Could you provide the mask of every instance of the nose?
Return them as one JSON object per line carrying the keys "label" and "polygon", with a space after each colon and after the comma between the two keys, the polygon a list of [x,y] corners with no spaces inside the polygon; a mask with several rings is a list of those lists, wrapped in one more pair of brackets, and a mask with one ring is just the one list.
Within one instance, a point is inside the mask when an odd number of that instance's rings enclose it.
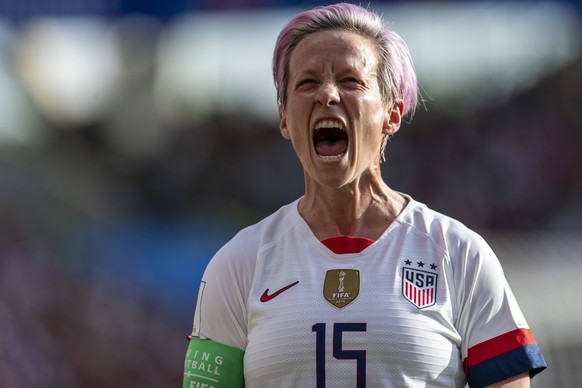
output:
{"label": "nose", "polygon": [[336,84],[332,82],[325,82],[320,85],[315,97],[317,102],[318,103],[323,106],[331,106],[336,104],[340,102],[340,97],[338,88]]}

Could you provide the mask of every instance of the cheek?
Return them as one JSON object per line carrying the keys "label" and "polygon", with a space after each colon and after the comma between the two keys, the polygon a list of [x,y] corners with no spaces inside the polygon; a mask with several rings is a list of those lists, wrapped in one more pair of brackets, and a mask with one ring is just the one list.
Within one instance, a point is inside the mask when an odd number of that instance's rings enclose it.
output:
{"label": "cheek", "polygon": [[359,122],[364,136],[367,138],[372,138],[382,135],[384,127],[385,117],[383,106],[374,101],[370,103],[361,105],[355,113],[355,120]]}
{"label": "cheek", "polygon": [[357,139],[354,145],[360,149],[362,155],[367,155],[371,158],[373,158],[379,150],[384,136],[384,124],[383,120],[384,116],[381,109],[376,109],[368,111],[368,114],[363,114],[361,118],[360,135],[356,137]]}
{"label": "cheek", "polygon": [[288,104],[287,108],[286,123],[287,130],[290,136],[294,143],[296,142],[300,143],[310,139],[307,138],[309,132],[308,128],[309,126],[309,116],[306,112],[306,110],[296,104]]}

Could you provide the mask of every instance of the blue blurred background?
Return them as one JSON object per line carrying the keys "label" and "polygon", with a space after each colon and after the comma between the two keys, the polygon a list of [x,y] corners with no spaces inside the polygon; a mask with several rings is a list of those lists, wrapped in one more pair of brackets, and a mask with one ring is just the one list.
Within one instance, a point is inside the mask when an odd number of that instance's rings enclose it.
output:
{"label": "blue blurred background", "polygon": [[[278,31],[297,11],[330,2],[258,0],[174,0],[170,1],[106,0],[0,0],[0,387],[175,387],[181,384],[186,335],[190,333],[199,282],[208,259],[238,230],[302,195],[304,177],[290,145],[279,136],[274,90],[270,73],[271,54]],[[494,247],[551,367],[533,382],[535,387],[582,387],[582,314],[580,310],[582,253],[582,2],[494,2],[370,1],[370,7],[383,15],[409,44],[420,79],[424,103],[391,142],[382,172],[390,185],[481,232]]]}

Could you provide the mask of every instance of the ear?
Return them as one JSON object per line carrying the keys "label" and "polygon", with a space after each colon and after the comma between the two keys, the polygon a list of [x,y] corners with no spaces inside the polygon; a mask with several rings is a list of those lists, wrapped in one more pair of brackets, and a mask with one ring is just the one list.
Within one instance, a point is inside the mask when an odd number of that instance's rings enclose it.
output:
{"label": "ear", "polygon": [[388,107],[385,117],[384,121],[383,130],[383,134],[388,136],[392,136],[399,130],[404,110],[404,104],[402,100],[394,100]]}
{"label": "ear", "polygon": [[283,108],[279,106],[279,128],[282,135],[285,139],[290,140],[290,136],[289,131],[287,125],[286,113],[284,109]]}

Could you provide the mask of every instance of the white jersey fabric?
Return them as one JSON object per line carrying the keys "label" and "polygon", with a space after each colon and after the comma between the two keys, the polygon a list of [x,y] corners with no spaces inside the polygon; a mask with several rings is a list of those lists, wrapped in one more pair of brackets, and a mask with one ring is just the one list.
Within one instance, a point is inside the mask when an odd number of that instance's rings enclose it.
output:
{"label": "white jersey fabric", "polygon": [[545,362],[506,281],[498,259],[483,239],[460,223],[429,209],[406,195],[408,205],[377,241],[358,253],[335,253],[317,240],[297,210],[299,200],[283,207],[262,221],[241,231],[218,251],[207,266],[199,292],[192,336],[207,338],[244,349],[245,387],[462,387],[468,382],[473,386],[483,386],[529,370],[532,375],[545,368]]}

